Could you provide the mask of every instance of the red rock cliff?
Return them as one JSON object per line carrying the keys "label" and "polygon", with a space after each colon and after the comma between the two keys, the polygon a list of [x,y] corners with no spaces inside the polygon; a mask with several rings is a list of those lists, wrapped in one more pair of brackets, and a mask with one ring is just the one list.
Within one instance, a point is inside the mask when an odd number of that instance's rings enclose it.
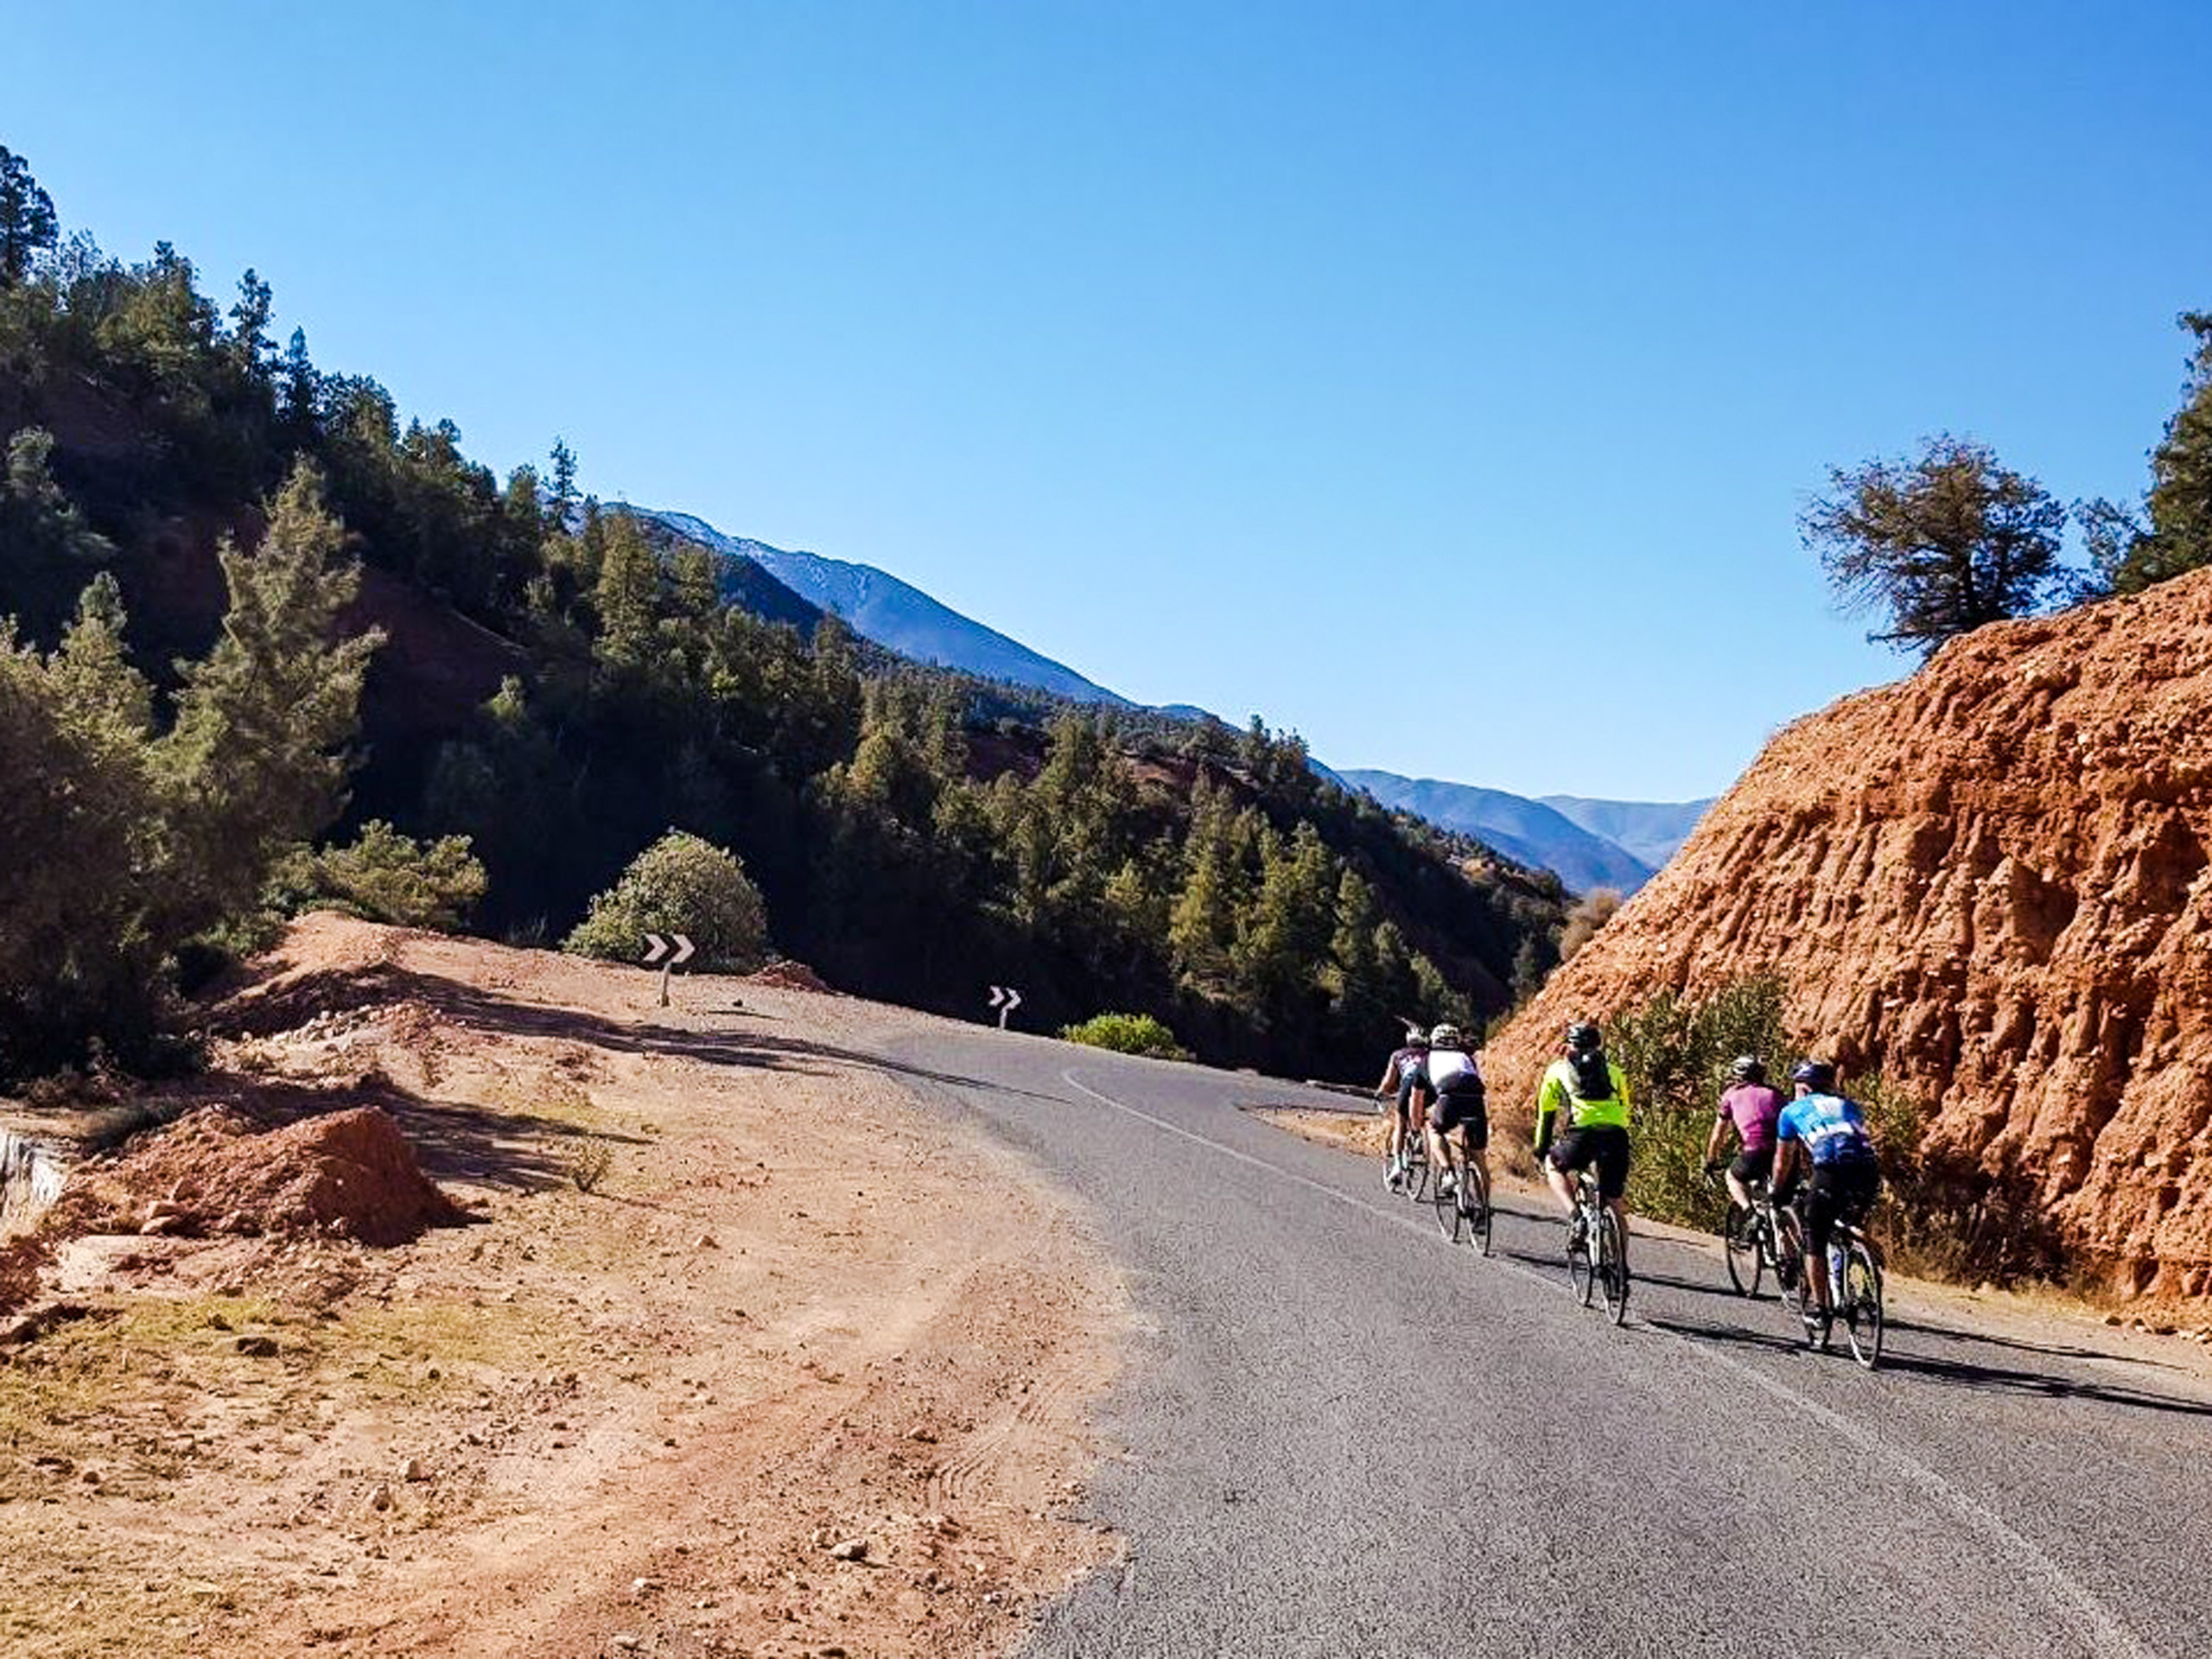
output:
{"label": "red rock cliff", "polygon": [[2062,1240],[2124,1292],[2212,1295],[2212,572],[2199,572],[2129,600],[2104,601],[2049,620],[1992,626],[1950,644],[1908,680],[1849,698],[1787,728],[1707,816],[1690,841],[1500,1035],[1486,1056],[1495,1101],[1526,1103],[1567,1018],[1611,1015],[1669,986],[1694,998],[1745,972],[1772,968],[1789,982],[1792,1032],[1853,1072],[1878,1071],[1936,1109],[1929,1144],[2032,1190]]}

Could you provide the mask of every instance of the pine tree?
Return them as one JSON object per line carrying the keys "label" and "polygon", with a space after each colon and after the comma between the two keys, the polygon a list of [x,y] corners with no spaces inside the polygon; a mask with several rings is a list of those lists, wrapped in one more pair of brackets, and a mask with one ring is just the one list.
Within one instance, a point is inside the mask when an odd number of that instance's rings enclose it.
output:
{"label": "pine tree", "polygon": [[35,255],[54,245],[59,226],[50,197],[32,175],[24,159],[0,145],[0,287],[16,287],[26,280]]}
{"label": "pine tree", "polygon": [[308,839],[338,815],[348,764],[342,747],[354,735],[362,677],[383,636],[372,631],[340,639],[338,618],[358,590],[359,569],[344,554],[345,529],[324,507],[321,474],[303,460],[269,505],[268,529],[259,546],[249,555],[226,539],[219,553],[230,596],[221,636],[207,658],[187,668],[175,727],[161,747],[161,762],[178,804],[180,836],[187,863],[180,881],[181,903],[202,908],[212,920],[245,903],[280,847]]}
{"label": "pine tree", "polygon": [[642,671],[653,659],[661,597],[661,568],[658,558],[629,512],[618,512],[603,518],[603,547],[594,592],[594,604],[599,620],[599,636],[594,653],[604,665]]}

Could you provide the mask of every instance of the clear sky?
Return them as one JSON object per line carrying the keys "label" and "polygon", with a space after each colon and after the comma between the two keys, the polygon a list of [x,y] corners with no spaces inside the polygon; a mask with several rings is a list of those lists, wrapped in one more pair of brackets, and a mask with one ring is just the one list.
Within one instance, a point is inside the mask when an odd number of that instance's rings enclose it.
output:
{"label": "clear sky", "polygon": [[411,413],[455,420],[472,454],[504,472],[566,435],[601,496],[691,511],[733,533],[880,566],[1123,694],[1300,730],[1325,760],[1534,792],[1675,800],[1723,789],[1780,724],[1905,666],[1834,610],[1795,518],[1830,466],[1902,452],[1938,429],[1977,435],[2061,497],[2137,497],[2185,368],[2177,312],[2212,307],[2212,4],[1205,3],[1204,0],[794,0],[766,5],[0,3],[0,141],[27,157],[65,219],[129,258],[173,240],[225,301],[251,264],[326,367],[375,374]]}

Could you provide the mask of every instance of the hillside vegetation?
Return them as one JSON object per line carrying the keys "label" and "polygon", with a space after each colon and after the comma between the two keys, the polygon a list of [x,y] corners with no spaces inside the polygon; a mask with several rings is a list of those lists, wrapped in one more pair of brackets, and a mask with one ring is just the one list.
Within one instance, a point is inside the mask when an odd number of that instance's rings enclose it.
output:
{"label": "hillside vegetation", "polygon": [[[524,940],[567,937],[638,854],[675,828],[734,856],[763,904],[768,946],[806,959],[844,988],[953,1013],[980,1014],[989,983],[1018,985],[1027,1019],[1049,1030],[1108,1009],[1154,1014],[1207,1059],[1361,1075],[1395,1033],[1395,1018],[1484,1017],[1535,985],[1553,960],[1563,899],[1556,880],[1509,866],[1316,779],[1294,735],[1103,713],[899,663],[826,620],[805,630],[728,605],[732,573],[703,548],[662,545],[637,518],[587,499],[567,446],[500,479],[466,454],[452,423],[408,420],[377,381],[318,365],[301,330],[276,344],[270,287],[250,270],[225,308],[169,244],[129,264],[34,212],[16,215],[0,277],[0,613],[16,620],[0,668],[0,773],[11,856],[0,871],[0,1074],[34,1071],[108,1046],[137,1061],[152,1053],[165,988],[268,936],[275,919],[368,860],[381,877],[341,892],[423,891],[421,914]],[[307,851],[376,825],[348,859]],[[12,155],[12,201],[44,200]]]}

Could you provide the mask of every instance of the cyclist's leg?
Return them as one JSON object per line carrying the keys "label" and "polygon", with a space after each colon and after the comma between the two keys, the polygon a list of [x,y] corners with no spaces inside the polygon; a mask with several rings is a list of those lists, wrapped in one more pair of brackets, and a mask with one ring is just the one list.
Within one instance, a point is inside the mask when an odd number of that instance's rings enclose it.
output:
{"label": "cyclist's leg", "polygon": [[1600,1194],[1618,1221],[1622,1265],[1624,1271],[1628,1263],[1628,1243],[1630,1233],[1624,1195],[1630,1159],[1630,1139],[1625,1128],[1605,1134],[1599,1141],[1596,1158]]}
{"label": "cyclist's leg", "polygon": [[1815,1166],[1800,1195],[1798,1208],[1802,1232],[1808,1317],[1830,1318],[1832,1307],[1832,1288],[1828,1281],[1827,1251],[1837,1213],[1836,1194],[1829,1171]]}
{"label": "cyclist's leg", "polygon": [[1451,1122],[1444,1096],[1433,1096],[1422,1119],[1431,1160],[1440,1177],[1454,1170],[1451,1156],[1450,1135]]}
{"label": "cyclist's leg", "polygon": [[1580,1143],[1577,1131],[1570,1128],[1561,1132],[1554,1141],[1543,1165],[1544,1176],[1564,1216],[1571,1221],[1576,1207],[1574,1173],[1581,1167]]}

